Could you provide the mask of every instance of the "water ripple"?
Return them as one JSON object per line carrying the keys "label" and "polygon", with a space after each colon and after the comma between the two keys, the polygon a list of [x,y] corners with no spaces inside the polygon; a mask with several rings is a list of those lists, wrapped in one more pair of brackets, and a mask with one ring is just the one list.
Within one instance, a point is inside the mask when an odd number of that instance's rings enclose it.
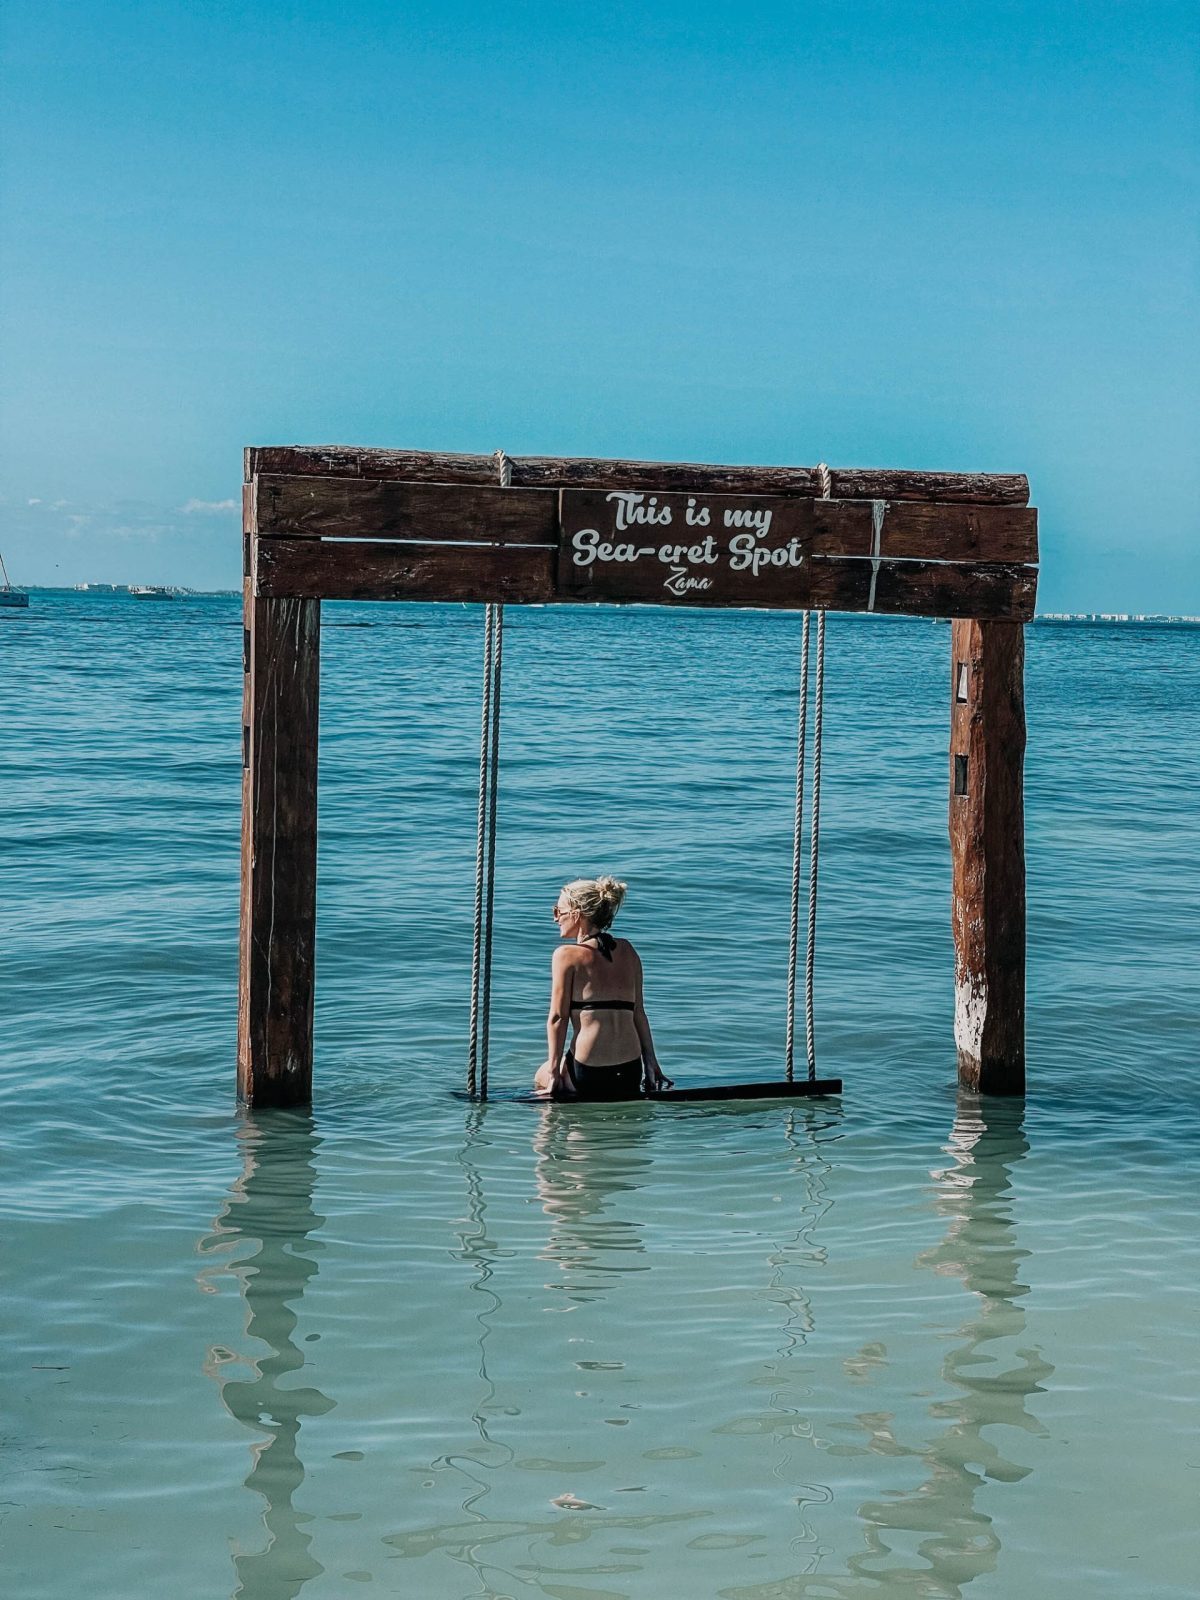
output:
{"label": "water ripple", "polygon": [[[1030,1100],[1027,1109],[955,1093],[945,808],[947,630],[901,621],[832,620],[817,1016],[820,1059],[848,1081],[842,1103],[539,1108],[461,1103],[471,905],[480,618],[474,609],[327,607],[323,670],[317,1105],[312,1113],[247,1114],[233,1107],[241,638],[236,599],[197,599],[154,610],[117,597],[39,596],[18,628],[0,627],[6,707],[4,1018],[0,1187],[6,1249],[4,1544],[16,1591],[31,1600],[78,1594],[157,1600],[183,1570],[194,1595],[339,1600],[361,1590],[429,1597],[725,1597],[1191,1596],[1196,1565],[1199,1260],[1196,882],[1200,654],[1182,631],[1033,629],[1029,635]],[[797,622],[783,616],[513,609],[508,643],[492,1081],[521,1085],[539,1056],[553,891],[577,871],[614,867],[633,885],[623,921],[644,952],[663,1061],[697,1077],[770,1075],[782,1055]]]}

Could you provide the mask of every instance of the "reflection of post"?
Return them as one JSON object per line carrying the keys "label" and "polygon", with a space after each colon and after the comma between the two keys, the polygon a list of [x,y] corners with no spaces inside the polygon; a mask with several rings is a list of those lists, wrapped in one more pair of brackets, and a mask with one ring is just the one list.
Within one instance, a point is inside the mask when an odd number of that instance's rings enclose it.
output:
{"label": "reflection of post", "polygon": [[[1011,1170],[1028,1153],[1021,1102],[980,1099],[962,1092],[948,1149],[953,1165],[934,1173],[937,1210],[950,1220],[944,1241],[919,1258],[919,1264],[959,1278],[977,1298],[976,1313],[960,1328],[961,1341],[946,1355],[942,1371],[958,1393],[935,1407],[934,1414],[951,1422],[923,1451],[932,1473],[919,1487],[898,1499],[864,1504],[859,1511],[868,1526],[869,1552],[848,1563],[876,1595],[882,1578],[906,1587],[931,1582],[938,1596],[957,1597],[971,1580],[996,1568],[1000,1546],[989,1516],[974,1506],[974,1497],[984,1480],[1015,1482],[1033,1470],[1010,1460],[984,1430],[1003,1427],[1027,1433],[1042,1431],[1025,1404],[1053,1369],[1028,1350],[1013,1347],[1025,1331],[1020,1263],[1028,1253],[1017,1247],[1011,1212]],[[924,1535],[916,1548],[928,1566],[904,1569],[878,1565],[891,1549],[889,1536],[902,1531]]]}
{"label": "reflection of post", "polygon": [[303,1367],[305,1358],[294,1337],[298,1319],[295,1308],[318,1264],[300,1249],[307,1241],[310,1252],[321,1247],[309,1237],[326,1220],[313,1209],[317,1140],[311,1116],[276,1112],[259,1118],[247,1114],[238,1129],[244,1168],[201,1251],[223,1250],[244,1244],[256,1246],[251,1254],[239,1254],[228,1268],[238,1277],[246,1305],[246,1334],[268,1346],[269,1355],[252,1361],[252,1378],[235,1378],[232,1359],[212,1351],[208,1368],[220,1386],[221,1398],[231,1415],[261,1439],[253,1448],[253,1464],[244,1484],[264,1497],[267,1544],[260,1553],[234,1557],[238,1583],[233,1595],[250,1600],[293,1600],[307,1581],[325,1571],[309,1551],[311,1540],[292,1501],[305,1476],[297,1449],[301,1418],[327,1413],[334,1404],[315,1388],[285,1385],[283,1380]]}

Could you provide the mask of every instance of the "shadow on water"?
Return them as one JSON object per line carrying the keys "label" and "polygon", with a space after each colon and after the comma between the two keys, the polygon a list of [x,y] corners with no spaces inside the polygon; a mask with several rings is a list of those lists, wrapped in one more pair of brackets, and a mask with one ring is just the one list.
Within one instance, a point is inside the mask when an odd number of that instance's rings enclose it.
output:
{"label": "shadow on water", "polygon": [[326,1221],[313,1207],[318,1140],[310,1114],[278,1111],[243,1115],[236,1132],[244,1166],[210,1232],[200,1243],[201,1254],[236,1252],[235,1259],[221,1269],[237,1276],[246,1311],[246,1335],[268,1347],[266,1356],[240,1356],[228,1349],[212,1348],[204,1370],[218,1383],[222,1401],[230,1415],[257,1437],[245,1486],[265,1499],[266,1544],[260,1552],[235,1555],[235,1600],[294,1600],[306,1583],[325,1571],[310,1551],[309,1519],[292,1503],[305,1475],[298,1448],[302,1418],[326,1414],[335,1404],[314,1387],[292,1386],[284,1381],[304,1367],[306,1357],[296,1342],[297,1306],[319,1266],[315,1257],[323,1246],[310,1236]]}
{"label": "shadow on water", "polygon": [[[931,1406],[931,1417],[945,1425],[923,1448],[906,1447],[892,1436],[888,1417],[859,1419],[890,1454],[920,1457],[928,1474],[914,1489],[859,1506],[867,1549],[847,1561],[848,1575],[799,1575],[774,1585],[723,1590],[725,1600],[787,1600],[819,1596],[849,1600],[917,1593],[957,1600],[974,1580],[996,1570],[1002,1549],[991,1518],[974,1504],[984,1481],[1017,1482],[1033,1470],[1006,1455],[1016,1433],[1045,1433],[1026,1404],[1054,1372],[1037,1351],[1014,1344],[1026,1332],[1023,1299],[1029,1293],[1020,1269],[1029,1252],[1018,1247],[1012,1211],[1012,1172],[1028,1152],[1023,1103],[960,1094],[947,1152],[951,1164],[933,1170],[934,1208],[948,1223],[943,1241],[917,1258],[919,1267],[958,1278],[975,1298],[974,1313],[962,1324],[940,1370],[955,1393]],[[984,1430],[1008,1428],[1001,1447]]]}

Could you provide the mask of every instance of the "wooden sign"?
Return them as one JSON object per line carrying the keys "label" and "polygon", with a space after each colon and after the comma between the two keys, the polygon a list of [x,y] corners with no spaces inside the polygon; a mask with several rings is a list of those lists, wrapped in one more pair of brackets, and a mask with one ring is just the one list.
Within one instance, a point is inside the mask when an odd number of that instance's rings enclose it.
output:
{"label": "wooden sign", "polygon": [[564,598],[728,605],[804,606],[810,594],[814,520],[812,499],[644,491],[631,489],[561,490],[558,591]]}
{"label": "wooden sign", "polygon": [[[1011,498],[1025,498],[1024,481],[881,472],[834,475],[870,498],[813,498],[807,469],[735,469],[620,462],[520,462],[524,485],[480,482],[485,460],[385,452],[301,452],[273,451],[263,466],[303,465],[305,472],[255,471],[244,495],[247,571],[260,598],[532,603],[596,601],[827,610],[1024,621],[1033,614],[1037,583],[1037,512]],[[454,481],[425,481],[434,471]],[[544,481],[556,466],[557,488]]]}

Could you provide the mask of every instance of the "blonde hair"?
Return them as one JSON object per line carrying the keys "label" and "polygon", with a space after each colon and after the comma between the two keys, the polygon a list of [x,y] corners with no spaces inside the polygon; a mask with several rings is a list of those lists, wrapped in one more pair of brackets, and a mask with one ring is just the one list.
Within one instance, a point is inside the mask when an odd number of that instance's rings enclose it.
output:
{"label": "blonde hair", "polygon": [[611,876],[602,875],[593,880],[579,878],[565,885],[561,891],[575,910],[600,931],[610,926],[626,895],[627,885]]}

